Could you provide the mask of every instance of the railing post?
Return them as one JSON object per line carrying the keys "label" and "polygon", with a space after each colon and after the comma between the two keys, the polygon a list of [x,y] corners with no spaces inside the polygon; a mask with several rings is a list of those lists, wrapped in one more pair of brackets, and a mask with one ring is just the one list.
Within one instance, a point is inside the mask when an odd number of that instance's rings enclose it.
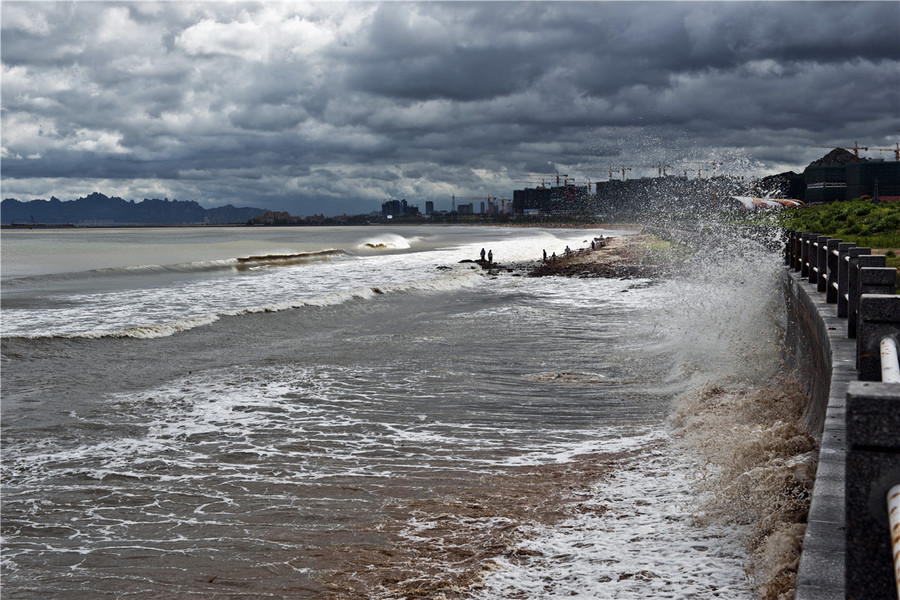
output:
{"label": "railing post", "polygon": [[810,238],[811,234],[805,232],[801,234],[801,249],[800,272],[800,278],[808,278],[809,274]]}
{"label": "railing post", "polygon": [[896,585],[892,558],[890,524],[886,502],[889,490],[900,481],[900,384],[874,382],[850,381],[848,387],[846,409],[846,432],[847,446],[845,492],[846,538],[846,598],[863,600],[896,598]]}
{"label": "railing post", "polygon": [[849,279],[848,296],[848,329],[847,336],[852,339],[856,337],[857,316],[859,299],[860,294],[859,289],[859,276],[860,262],[872,264],[866,264],[863,266],[883,266],[884,262],[878,263],[878,257],[870,254],[872,248],[854,248],[850,254],[850,263],[848,275]]}
{"label": "railing post", "polygon": [[822,293],[826,292],[827,280],[827,270],[828,248],[828,244],[831,238],[827,236],[818,236],[817,259],[817,274],[816,283],[818,292]]}
{"label": "railing post", "polygon": [[802,232],[794,231],[794,253],[792,266],[794,271],[798,273],[801,269],[802,261],[802,250],[804,241],[802,236]]}
{"label": "railing post", "polygon": [[839,246],[838,269],[837,284],[838,284],[837,303],[837,308],[836,317],[847,317],[847,297],[849,286],[849,259],[851,250],[855,247],[855,244],[849,243],[841,243]]}
{"label": "railing post", "polygon": [[808,281],[811,285],[817,283],[818,271],[818,240],[820,236],[814,234],[810,236],[809,243],[809,255],[808,259],[809,265],[809,270]]}
{"label": "railing post", "polygon": [[[869,285],[868,288],[881,288],[883,293],[865,293],[861,295],[858,315],[857,342],[856,354],[857,356],[858,381],[881,381],[881,342],[886,336],[900,341],[900,296],[893,293],[893,287],[896,276],[896,269],[888,268],[863,268],[861,278],[880,277],[881,281],[891,281],[891,285]],[[900,429],[895,434],[900,438]]]}
{"label": "railing post", "polygon": [[838,290],[838,264],[839,260],[838,249],[843,242],[839,239],[831,239],[827,242],[826,261],[827,274],[826,277],[826,303],[836,303]]}
{"label": "railing post", "polygon": [[[881,347],[886,339],[895,342],[900,338],[900,295],[895,294],[896,268],[861,267],[860,272],[860,287],[865,290],[881,287],[889,293],[880,294],[864,293],[859,297],[859,320],[857,342],[857,359],[860,381],[849,383],[846,406],[847,456],[846,460],[845,503],[847,541],[846,558],[846,597],[852,599],[896,597],[898,584],[893,555],[894,541],[889,510],[891,490],[900,482],[900,383],[882,381]],[[860,259],[877,258],[869,255]]]}

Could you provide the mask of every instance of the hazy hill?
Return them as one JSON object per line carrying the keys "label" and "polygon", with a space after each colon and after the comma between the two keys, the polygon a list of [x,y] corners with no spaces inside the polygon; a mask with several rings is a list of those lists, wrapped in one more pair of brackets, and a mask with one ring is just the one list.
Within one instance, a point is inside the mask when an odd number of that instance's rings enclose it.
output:
{"label": "hazy hill", "polygon": [[235,207],[231,205],[206,210],[196,202],[162,199],[145,199],[141,202],[127,201],[118,197],[108,197],[97,192],[71,201],[62,201],[54,197],[49,200],[35,200],[24,202],[14,199],[4,199],[0,205],[0,222],[5,225],[16,223],[107,225],[151,225],[218,224],[245,223],[250,219],[265,213],[265,209]]}

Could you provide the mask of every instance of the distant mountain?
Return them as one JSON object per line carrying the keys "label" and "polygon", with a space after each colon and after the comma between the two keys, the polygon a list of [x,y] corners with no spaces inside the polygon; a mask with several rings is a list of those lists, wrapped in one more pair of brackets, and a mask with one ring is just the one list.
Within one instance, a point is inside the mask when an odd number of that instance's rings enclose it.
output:
{"label": "distant mountain", "polygon": [[62,201],[54,197],[49,200],[35,200],[24,202],[14,199],[4,199],[0,205],[0,221],[3,225],[37,223],[43,224],[108,225],[164,225],[245,223],[249,220],[265,213],[266,209],[235,207],[231,205],[206,210],[195,201],[145,199],[141,202],[127,201],[118,197],[109,197],[97,192],[72,201]]}

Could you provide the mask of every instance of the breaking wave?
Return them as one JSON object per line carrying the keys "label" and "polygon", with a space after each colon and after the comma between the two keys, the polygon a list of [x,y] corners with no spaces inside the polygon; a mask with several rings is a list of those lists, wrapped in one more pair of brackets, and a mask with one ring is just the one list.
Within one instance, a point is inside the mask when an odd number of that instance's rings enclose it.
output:
{"label": "breaking wave", "polygon": [[224,271],[244,270],[263,267],[288,266],[323,260],[346,254],[342,249],[326,249],[312,252],[285,254],[275,254],[197,261],[173,264],[155,264],[131,266],[123,266],[56,274],[50,274],[4,279],[3,286],[11,289],[38,284],[64,283],[82,280],[94,280],[127,276],[142,276],[153,275],[210,273]]}
{"label": "breaking wave", "polygon": [[155,324],[147,324],[107,331],[80,332],[76,333],[54,332],[27,334],[2,335],[3,339],[78,339],[123,338],[148,339],[172,336],[181,332],[211,324],[225,317],[264,313],[278,312],[309,307],[323,307],[340,305],[353,301],[367,301],[387,294],[408,293],[439,293],[476,286],[481,278],[480,272],[460,269],[456,269],[448,276],[396,284],[364,287],[321,295],[299,300],[240,308],[235,310],[202,315]]}
{"label": "breaking wave", "polygon": [[816,467],[817,441],[800,426],[803,409],[808,400],[794,377],[787,377],[774,385],[761,389],[737,385],[707,387],[681,398],[672,417],[672,424],[683,446],[697,457],[696,486],[703,496],[693,517],[699,524],[736,525],[749,529],[745,542],[750,558],[747,570],[762,599],[771,600],[792,597]]}
{"label": "breaking wave", "polygon": [[412,248],[412,244],[421,239],[417,237],[413,237],[409,238],[396,234],[387,233],[367,239],[359,243],[356,248],[363,251],[382,250],[406,250]]}
{"label": "breaking wave", "polygon": [[[665,284],[682,287],[683,297],[663,309],[668,341],[676,358],[670,377],[687,383],[675,399],[670,420],[674,439],[692,460],[697,499],[693,520],[703,526],[731,527],[745,532],[743,538],[749,558],[745,568],[759,596],[766,600],[792,597],[816,464],[817,441],[803,429],[802,412],[808,400],[794,376],[783,365],[785,311],[778,280],[781,268],[778,256],[761,244],[732,238],[728,252],[700,252],[690,263],[690,279],[678,277]],[[740,257],[736,264],[727,264],[727,256]]]}

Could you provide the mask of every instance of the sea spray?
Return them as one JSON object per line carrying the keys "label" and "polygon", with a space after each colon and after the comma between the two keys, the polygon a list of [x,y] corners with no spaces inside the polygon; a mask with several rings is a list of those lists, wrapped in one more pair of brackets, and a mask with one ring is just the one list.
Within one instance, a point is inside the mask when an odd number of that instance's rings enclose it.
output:
{"label": "sea spray", "polygon": [[693,518],[699,526],[739,526],[747,532],[745,541],[750,558],[746,570],[762,599],[788,598],[792,593],[815,468],[816,440],[802,428],[802,414],[808,400],[796,378],[783,367],[784,307],[777,283],[779,263],[766,236],[747,239],[731,228],[706,226],[691,237],[706,250],[693,255],[667,285],[683,287],[683,297],[661,311],[666,324],[658,324],[678,346],[670,378],[687,384],[673,405],[670,423],[679,445],[695,459],[694,476],[698,497]]}
{"label": "sea spray", "polygon": [[696,488],[701,493],[695,516],[697,522],[706,526],[713,523],[725,525],[734,524],[749,527],[746,542],[751,558],[747,571],[757,587],[760,597],[767,599],[787,598],[792,595],[815,470],[816,440],[800,427],[800,416],[807,399],[794,378],[789,376],[762,390],[748,386],[708,387],[681,397],[670,420],[682,445],[697,457]]}

